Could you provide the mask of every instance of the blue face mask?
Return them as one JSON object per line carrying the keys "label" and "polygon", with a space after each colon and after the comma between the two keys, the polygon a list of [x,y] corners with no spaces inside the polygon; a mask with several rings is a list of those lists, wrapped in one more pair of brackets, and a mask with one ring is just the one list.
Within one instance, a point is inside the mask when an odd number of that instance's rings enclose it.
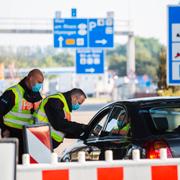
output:
{"label": "blue face mask", "polygon": [[72,104],[72,110],[78,110],[80,108],[80,104],[78,102],[77,104],[73,105],[75,104]]}
{"label": "blue face mask", "polygon": [[121,128],[123,127],[125,123],[124,120],[118,120],[117,123],[118,127]]}
{"label": "blue face mask", "polygon": [[32,87],[32,91],[35,92],[39,92],[43,85],[42,83],[37,83]]}

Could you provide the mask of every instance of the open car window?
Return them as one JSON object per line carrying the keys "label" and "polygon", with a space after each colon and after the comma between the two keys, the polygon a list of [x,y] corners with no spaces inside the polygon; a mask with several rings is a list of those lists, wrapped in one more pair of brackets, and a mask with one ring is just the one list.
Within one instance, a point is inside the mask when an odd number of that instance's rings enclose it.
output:
{"label": "open car window", "polygon": [[100,136],[101,132],[103,129],[104,125],[106,122],[109,115],[111,111],[111,107],[109,107],[105,109],[96,116],[94,120],[94,121],[97,123],[92,126],[92,130],[90,132],[90,136],[88,137],[96,137]]}
{"label": "open car window", "polygon": [[[104,134],[109,135],[127,135],[129,128],[129,124],[127,127],[128,121],[128,117],[127,112],[125,108],[126,107],[120,106],[114,106],[114,107],[109,117],[108,116],[108,120],[103,131]],[[126,130],[127,132],[127,133],[125,132]]]}

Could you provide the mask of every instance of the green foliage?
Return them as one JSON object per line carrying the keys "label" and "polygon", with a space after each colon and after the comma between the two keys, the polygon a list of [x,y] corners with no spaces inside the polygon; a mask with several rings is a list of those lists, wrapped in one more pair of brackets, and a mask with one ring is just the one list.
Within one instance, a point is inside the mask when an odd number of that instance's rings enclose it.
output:
{"label": "green foliage", "polygon": [[159,58],[160,58],[160,62],[159,67],[157,72],[159,81],[158,82],[158,89],[167,89],[167,85],[166,78],[167,78],[166,73],[166,48],[164,47],[162,47]]}
{"label": "green foliage", "polygon": [[160,53],[159,58],[160,58],[160,62],[159,67],[157,72],[159,81],[158,82],[158,91],[159,95],[166,96],[180,96],[180,87],[178,86],[168,86],[167,81],[166,64],[167,60],[166,59],[167,56],[166,52],[166,48],[163,46]]}
{"label": "green foliage", "polygon": [[[15,63],[15,68],[26,68],[37,67],[41,68],[50,67],[61,67],[74,66],[75,62],[74,51],[70,51],[66,50],[56,49],[50,46],[44,48],[38,47],[20,47],[16,49],[9,47],[0,47],[0,63],[3,62],[7,68],[11,63]],[[160,56],[159,56],[162,46],[157,39],[150,38],[135,37],[135,48],[136,70],[136,74],[141,75],[146,74],[150,76],[157,82],[159,75]],[[125,76],[126,74],[127,47],[126,44],[122,45],[117,44],[114,49],[106,51],[106,58],[105,63],[108,68],[113,71],[120,76]]]}
{"label": "green foliage", "polygon": [[9,47],[0,47],[0,64],[2,61],[5,65],[5,67],[8,67],[8,65],[14,62],[16,68],[26,68],[37,67],[41,68],[50,67],[54,67],[73,66],[74,64],[74,57],[69,53],[60,52],[57,50],[51,47],[42,48],[38,47],[33,47],[35,48],[29,47],[20,47],[15,50],[15,51],[11,48]]}
{"label": "green foliage", "polygon": [[[160,61],[159,54],[162,46],[157,39],[151,38],[146,38],[136,37],[135,40],[135,50],[136,70],[136,75],[141,75],[146,74],[150,76],[155,80],[153,81],[157,81],[158,79],[157,73]],[[126,45],[117,45],[115,49],[113,50],[109,50],[107,53],[108,59],[107,57],[109,69],[114,71],[120,76],[125,76],[126,74],[126,61],[127,57],[126,52],[127,52]]]}
{"label": "green foliage", "polygon": [[135,43],[136,55],[136,69],[137,75],[141,75],[146,74],[150,76],[155,80],[157,81],[158,77],[157,76],[158,67],[160,62],[159,55],[162,45],[156,39],[152,38],[145,39],[145,38],[136,37]]}
{"label": "green foliage", "polygon": [[114,71],[118,76],[125,76],[126,74],[126,45],[116,45],[115,49],[111,50],[108,50],[107,53],[107,58],[106,56],[107,61],[107,65],[109,69],[110,70]]}

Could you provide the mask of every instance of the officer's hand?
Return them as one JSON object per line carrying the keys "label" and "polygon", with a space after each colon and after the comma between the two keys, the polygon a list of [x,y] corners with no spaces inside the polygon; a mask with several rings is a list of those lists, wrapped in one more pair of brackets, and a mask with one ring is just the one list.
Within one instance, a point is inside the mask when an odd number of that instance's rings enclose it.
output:
{"label": "officer's hand", "polygon": [[82,125],[83,132],[82,132],[79,137],[82,141],[83,140],[87,139],[88,135],[87,136],[87,131],[88,125],[84,125],[86,124]]}
{"label": "officer's hand", "polygon": [[86,131],[88,127],[88,125],[83,124],[82,127],[83,131]]}

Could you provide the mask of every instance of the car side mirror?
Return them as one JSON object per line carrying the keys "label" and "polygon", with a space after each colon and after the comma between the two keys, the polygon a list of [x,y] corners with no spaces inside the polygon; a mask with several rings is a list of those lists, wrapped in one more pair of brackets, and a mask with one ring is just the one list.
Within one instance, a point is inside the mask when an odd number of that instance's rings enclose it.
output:
{"label": "car side mirror", "polygon": [[100,133],[102,129],[102,126],[98,124],[98,126],[97,124],[95,128],[94,128],[92,133],[94,134],[92,135],[98,136]]}

